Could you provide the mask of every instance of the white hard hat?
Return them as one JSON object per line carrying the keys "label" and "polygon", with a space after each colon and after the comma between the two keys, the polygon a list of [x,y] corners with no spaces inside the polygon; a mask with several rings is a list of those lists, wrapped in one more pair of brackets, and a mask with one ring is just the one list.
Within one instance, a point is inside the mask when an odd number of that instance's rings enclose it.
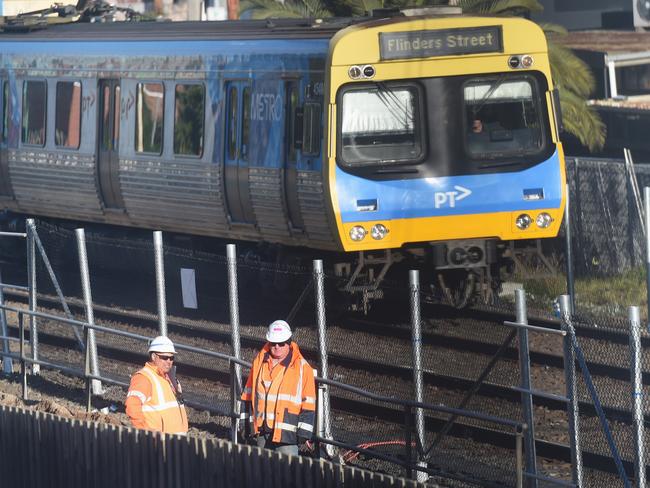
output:
{"label": "white hard hat", "polygon": [[279,343],[284,342],[291,338],[292,333],[289,325],[286,321],[282,320],[276,320],[270,324],[268,330],[266,334],[266,341],[274,343]]}
{"label": "white hard hat", "polygon": [[158,336],[151,341],[148,351],[149,353],[153,352],[168,353],[176,354],[176,351],[172,342],[168,337],[164,336]]}

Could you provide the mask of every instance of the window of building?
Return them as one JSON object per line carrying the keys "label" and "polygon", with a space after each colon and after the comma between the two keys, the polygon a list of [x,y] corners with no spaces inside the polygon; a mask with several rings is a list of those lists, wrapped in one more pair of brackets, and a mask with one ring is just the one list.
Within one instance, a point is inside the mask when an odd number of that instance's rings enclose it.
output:
{"label": "window of building", "polygon": [[57,82],[56,96],[55,146],[61,147],[78,149],[80,144],[81,128],[81,83],[77,81],[71,82]]}
{"label": "window of building", "polygon": [[145,153],[161,154],[163,145],[164,89],[162,83],[138,83],[136,90],[136,124],[135,147],[136,152]]}
{"label": "window of building", "polygon": [[201,156],[203,150],[204,130],[204,110],[205,90],[203,85],[191,84],[178,84],[175,89],[174,153],[180,155]]}
{"label": "window of building", "polygon": [[46,112],[46,83],[43,81],[25,81],[23,87],[23,102],[21,139],[23,144],[44,146],[45,142]]}

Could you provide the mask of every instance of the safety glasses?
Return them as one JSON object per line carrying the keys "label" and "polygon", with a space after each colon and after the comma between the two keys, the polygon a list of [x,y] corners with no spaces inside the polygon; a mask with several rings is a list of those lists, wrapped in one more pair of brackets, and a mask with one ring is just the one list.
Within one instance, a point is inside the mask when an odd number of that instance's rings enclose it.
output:
{"label": "safety glasses", "polygon": [[160,360],[167,361],[174,361],[174,359],[175,359],[173,355],[167,356],[156,354],[156,355]]}

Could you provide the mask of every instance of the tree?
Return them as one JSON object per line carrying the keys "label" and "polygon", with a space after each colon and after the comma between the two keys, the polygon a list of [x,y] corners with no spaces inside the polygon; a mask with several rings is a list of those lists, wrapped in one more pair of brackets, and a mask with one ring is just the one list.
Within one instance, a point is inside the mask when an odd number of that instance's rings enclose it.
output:
{"label": "tree", "polygon": [[[458,5],[465,14],[526,16],[533,12],[539,12],[544,9],[538,0],[285,0],[281,3],[276,0],[242,0],[242,15],[252,18],[297,18],[312,17],[316,18],[362,16],[374,9],[394,7],[419,7],[439,5]],[[595,87],[595,80],[588,66],[571,51],[560,44],[561,38],[567,30],[560,26],[549,24],[540,24],[546,35],[549,47],[549,55],[553,80],[559,90],[562,109],[562,119],[565,130],[575,136],[593,152],[603,148],[606,131],[605,126],[597,112],[587,104],[588,97]]]}

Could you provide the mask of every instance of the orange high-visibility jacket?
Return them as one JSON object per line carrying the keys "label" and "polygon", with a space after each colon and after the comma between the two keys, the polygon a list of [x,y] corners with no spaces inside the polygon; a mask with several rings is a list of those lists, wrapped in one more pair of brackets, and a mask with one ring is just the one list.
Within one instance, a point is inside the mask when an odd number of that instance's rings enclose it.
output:
{"label": "orange high-visibility jacket", "polygon": [[[241,400],[246,402],[251,431],[255,434],[259,434],[265,422],[272,434],[271,442],[293,444],[298,443],[298,438],[311,439],[314,429],[316,393],[314,375],[311,367],[303,357],[296,343],[292,341],[290,355],[274,367],[274,371],[270,376],[268,365],[265,370],[264,364],[270,360],[270,344],[266,344],[254,360]],[[277,372],[275,368],[283,368]]]}
{"label": "orange high-visibility jacket", "polygon": [[185,434],[188,430],[188,423],[187,416],[184,406],[178,403],[174,389],[168,377],[162,375],[152,363],[148,362],[144,367],[133,375],[126,400],[126,412],[136,428],[159,431],[166,433],[174,433]]}

